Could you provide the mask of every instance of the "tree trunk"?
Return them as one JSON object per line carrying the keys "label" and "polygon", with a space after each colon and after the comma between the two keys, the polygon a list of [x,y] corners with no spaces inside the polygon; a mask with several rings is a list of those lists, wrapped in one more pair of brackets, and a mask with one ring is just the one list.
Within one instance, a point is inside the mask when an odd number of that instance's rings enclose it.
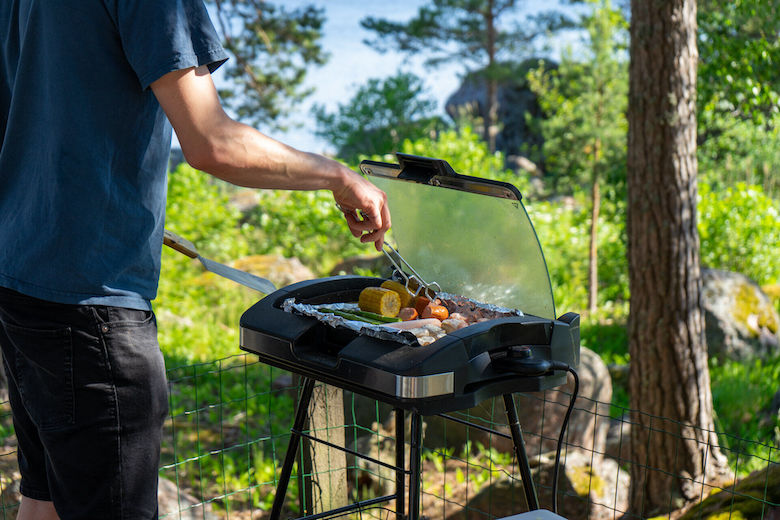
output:
{"label": "tree trunk", "polygon": [[[597,311],[598,277],[598,222],[600,211],[600,186],[599,173],[601,150],[601,142],[598,138],[594,145],[594,157],[592,174],[591,178],[592,184],[591,200],[592,204],[591,213],[590,242],[588,276],[588,312],[591,316]],[[597,116],[597,124],[600,124],[600,118]]]}
{"label": "tree trunk", "polygon": [[699,261],[699,241],[696,223],[697,184],[695,94],[697,57],[695,0],[632,0],[630,85],[628,111],[628,250],[630,291],[629,346],[631,361],[629,380],[633,426],[631,430],[632,453],[630,511],[645,517],[675,508],[709,493],[703,485],[720,480],[727,471],[726,461],[718,448],[712,417],[712,400],[705,342]]}
{"label": "tree trunk", "polygon": [[496,150],[496,138],[498,131],[497,125],[498,115],[498,82],[496,78],[495,64],[496,54],[496,35],[495,20],[496,16],[493,0],[489,0],[485,15],[487,43],[488,65],[486,70],[488,75],[486,80],[487,88],[487,104],[486,117],[484,122],[485,138],[488,144],[489,151],[493,154]]}

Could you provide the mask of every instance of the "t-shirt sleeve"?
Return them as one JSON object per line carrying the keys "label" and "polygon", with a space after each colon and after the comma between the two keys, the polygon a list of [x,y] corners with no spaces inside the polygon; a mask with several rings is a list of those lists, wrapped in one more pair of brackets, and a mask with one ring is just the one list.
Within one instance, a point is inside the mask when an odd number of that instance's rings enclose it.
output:
{"label": "t-shirt sleeve", "polygon": [[207,65],[212,72],[228,59],[206,8],[202,0],[115,0],[114,9],[115,21],[126,57],[136,74],[143,89],[148,88],[150,84],[169,72],[197,66]]}

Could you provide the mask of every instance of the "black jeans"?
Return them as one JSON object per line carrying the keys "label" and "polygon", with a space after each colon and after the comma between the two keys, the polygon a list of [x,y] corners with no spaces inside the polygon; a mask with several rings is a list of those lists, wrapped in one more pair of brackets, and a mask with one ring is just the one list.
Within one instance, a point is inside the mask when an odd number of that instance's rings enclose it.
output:
{"label": "black jeans", "polygon": [[102,306],[68,305],[42,301],[0,287],[0,337],[18,446],[18,460],[22,477],[21,494],[34,499],[52,501],[61,519],[157,519],[157,484],[162,426],[168,412],[167,387],[163,358],[158,346],[156,324],[153,312]]}

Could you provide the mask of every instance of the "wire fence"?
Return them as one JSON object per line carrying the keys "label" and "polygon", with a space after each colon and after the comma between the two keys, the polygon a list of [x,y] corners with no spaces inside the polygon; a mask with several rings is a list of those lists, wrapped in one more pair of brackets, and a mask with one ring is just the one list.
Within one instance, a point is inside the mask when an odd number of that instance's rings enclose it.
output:
{"label": "wire fence", "polygon": [[[743,439],[721,432],[698,432],[690,426],[579,396],[563,443],[557,500],[560,515],[570,520],[633,518],[771,520],[780,518],[780,448],[767,441]],[[294,375],[259,363],[253,355],[240,355],[205,363],[168,369],[170,414],[165,424],[160,471],[160,519],[264,519],[269,516],[294,414],[300,383]],[[506,424],[501,398],[443,417],[424,418],[421,513],[425,518],[476,520],[502,518],[527,511],[523,489]],[[345,392],[317,404],[326,407],[326,421],[310,425],[308,432],[369,456],[371,460],[341,454],[320,445],[315,449],[327,451],[326,465],[312,462],[312,445],[304,443],[297,456],[297,466],[287,492],[283,518],[308,514],[319,508],[323,496],[351,501],[368,500],[393,493],[395,484],[395,416],[387,404]],[[552,483],[554,452],[570,393],[564,388],[515,396],[534,480],[542,508],[552,509]],[[714,445],[728,459],[731,478],[715,483],[691,476],[678,456],[666,467],[653,467],[649,459],[638,460],[630,446],[631,430],[644,429],[647,435],[667,438],[670,445],[689,446],[711,437],[718,442],[700,451],[712,454]],[[15,519],[20,497],[15,441],[8,401],[0,401],[0,519]],[[649,478],[657,474],[677,481],[697,499],[684,501],[673,494],[663,497],[668,513],[656,514],[628,509],[631,475]],[[395,518],[393,503],[352,514],[364,518]]]}

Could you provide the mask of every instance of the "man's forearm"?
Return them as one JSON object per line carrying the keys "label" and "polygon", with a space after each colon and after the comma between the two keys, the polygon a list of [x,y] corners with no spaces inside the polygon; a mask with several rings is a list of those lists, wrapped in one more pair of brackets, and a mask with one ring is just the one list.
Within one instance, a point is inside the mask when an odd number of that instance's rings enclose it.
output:
{"label": "man's forearm", "polygon": [[205,149],[197,152],[187,161],[195,167],[233,184],[255,188],[307,190],[322,189],[336,190],[345,183],[344,175],[349,173],[337,162],[319,155],[300,151],[273,139],[244,124],[225,118],[214,130]]}

